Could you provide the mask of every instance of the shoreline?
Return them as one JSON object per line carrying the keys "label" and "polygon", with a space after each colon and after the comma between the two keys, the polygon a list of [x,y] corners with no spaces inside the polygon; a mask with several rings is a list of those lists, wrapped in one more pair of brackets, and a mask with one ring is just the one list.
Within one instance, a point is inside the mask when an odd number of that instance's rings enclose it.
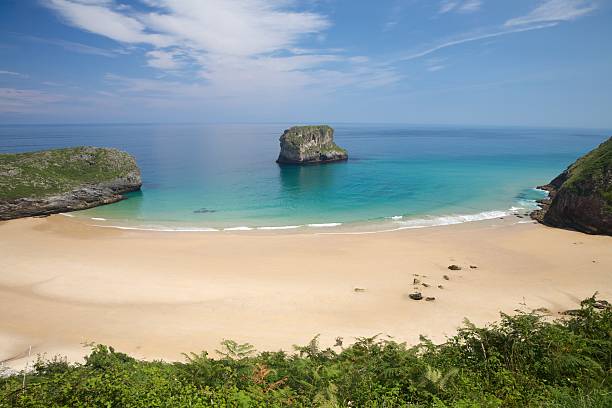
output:
{"label": "shoreline", "polygon": [[[258,350],[291,350],[293,344],[304,344],[320,333],[322,346],[333,345],[337,336],[349,343],[356,337],[383,334],[414,344],[422,333],[438,343],[454,333],[466,317],[478,325],[498,320],[500,310],[509,314],[519,307],[525,310],[546,307],[554,317],[560,311],[577,307],[578,302],[598,291],[602,299],[612,298],[612,250],[612,237],[594,236],[527,223],[517,224],[516,217],[395,231],[382,234],[334,234],[288,231],[259,231],[253,235],[231,230],[221,234],[191,234],[95,228],[73,217],[52,216],[0,222],[0,361],[19,355],[32,346],[32,361],[38,353],[66,355],[70,361],[79,361],[88,351],[80,345],[86,342],[104,343],[142,359],[182,360],[181,352],[208,350],[212,354],[224,338],[253,344]],[[421,280],[418,290],[437,299],[431,302],[409,300],[407,295],[415,291],[414,278]],[[10,360],[8,367],[22,368],[27,358]],[[462,271],[448,271],[449,264],[461,264]]]}
{"label": "shoreline", "polygon": [[242,232],[285,231],[292,230],[297,233],[342,234],[367,234],[391,232],[409,229],[428,228],[499,219],[507,217],[518,218],[517,223],[526,223],[531,221],[531,213],[539,208],[534,201],[525,207],[512,206],[505,210],[486,210],[476,213],[450,213],[446,214],[411,216],[399,215],[360,221],[332,222],[309,222],[284,225],[246,225],[239,223],[222,226],[182,221],[128,221],[121,219],[75,215],[69,213],[59,213],[58,215],[74,219],[93,227],[126,230],[157,232],[218,232],[222,233],[238,231]]}

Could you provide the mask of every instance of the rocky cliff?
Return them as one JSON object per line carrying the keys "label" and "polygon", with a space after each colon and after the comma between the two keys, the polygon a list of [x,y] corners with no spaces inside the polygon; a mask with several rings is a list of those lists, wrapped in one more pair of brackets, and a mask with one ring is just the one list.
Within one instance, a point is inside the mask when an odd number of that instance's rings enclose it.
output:
{"label": "rocky cliff", "polygon": [[543,209],[533,212],[531,217],[547,225],[576,230],[592,234],[601,234],[612,235],[612,137],[598,147],[580,158],[547,185],[539,187],[549,192],[549,198],[539,202]]}
{"label": "rocky cliff", "polygon": [[27,153],[9,154],[0,154],[0,220],[79,210],[115,202],[123,199],[122,193],[138,190],[142,183],[139,169],[134,158],[127,153],[115,149],[91,147],[76,147]]}
{"label": "rocky cliff", "polygon": [[296,126],[286,130],[280,138],[280,146],[281,150],[277,162],[278,163],[306,164],[311,163],[320,163],[346,160],[348,157],[347,151],[334,143],[333,136],[334,131],[330,126],[324,125],[318,126]]}

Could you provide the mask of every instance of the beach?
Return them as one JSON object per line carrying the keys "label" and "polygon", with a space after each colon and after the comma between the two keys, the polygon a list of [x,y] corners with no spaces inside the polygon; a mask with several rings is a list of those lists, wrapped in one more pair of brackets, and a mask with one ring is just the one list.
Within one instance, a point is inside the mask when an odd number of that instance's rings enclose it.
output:
{"label": "beach", "polygon": [[[581,300],[598,292],[601,299],[612,299],[612,236],[595,236],[542,226],[513,217],[455,225],[370,234],[335,234],[291,231],[173,232],[138,231],[96,227],[84,220],[55,216],[14,220],[0,223],[0,358],[13,368],[24,367],[31,346],[31,362],[37,354],[67,356],[70,361],[80,361],[89,349],[86,344],[103,343],[142,359],[183,360],[182,353],[207,350],[212,357],[223,338],[252,344],[259,350],[291,350],[294,344],[303,345],[319,333],[321,346],[333,346],[338,336],[348,345],[357,337],[379,335],[414,344],[422,334],[439,343],[456,331],[465,318],[479,325],[496,321],[500,314],[544,308],[554,317],[561,311],[578,307]],[[416,290],[435,301],[413,301],[407,296]],[[461,271],[448,270],[450,264],[460,265]]]}

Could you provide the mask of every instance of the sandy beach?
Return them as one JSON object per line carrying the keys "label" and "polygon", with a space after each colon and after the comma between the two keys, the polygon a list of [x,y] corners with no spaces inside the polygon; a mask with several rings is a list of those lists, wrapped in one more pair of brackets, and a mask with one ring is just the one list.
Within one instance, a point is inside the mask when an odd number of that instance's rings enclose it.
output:
{"label": "sandy beach", "polygon": [[[579,301],[599,290],[600,297],[612,299],[612,237],[595,236],[525,223],[514,217],[450,226],[361,235],[332,235],[312,233],[254,232],[187,233],[129,231],[91,226],[80,220],[59,216],[0,222],[0,358],[16,369],[24,365],[29,346],[35,354],[66,355],[71,360],[80,360],[87,352],[84,342],[104,343],[140,358],[182,360],[182,352],[207,350],[212,354],[224,338],[254,344],[258,350],[292,350],[293,344],[304,344],[319,333],[323,345],[333,345],[336,336],[349,343],[356,337],[381,333],[414,344],[421,333],[438,342],[453,334],[465,317],[478,324],[497,320],[500,312],[512,313],[516,309],[548,308],[553,316],[560,311],[577,307]],[[406,296],[415,291],[414,278],[430,286],[415,286],[425,296],[435,297],[435,301],[413,301]],[[449,264],[461,265],[461,271],[447,270]]]}

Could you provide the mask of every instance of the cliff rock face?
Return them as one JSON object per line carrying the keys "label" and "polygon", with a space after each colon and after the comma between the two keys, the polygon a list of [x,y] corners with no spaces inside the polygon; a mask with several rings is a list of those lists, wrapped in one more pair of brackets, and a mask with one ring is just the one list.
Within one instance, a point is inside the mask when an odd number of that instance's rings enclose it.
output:
{"label": "cliff rock face", "polygon": [[334,143],[333,136],[334,130],[330,127],[326,125],[318,126],[296,126],[284,131],[283,135],[280,138],[280,144],[281,150],[276,163],[288,163],[297,164],[320,163],[347,160],[348,156],[347,151]]}
{"label": "cliff rock face", "polygon": [[9,154],[0,154],[0,220],[80,210],[118,201],[123,199],[122,193],[139,190],[142,183],[139,169],[134,158],[127,153],[116,149],[91,147],[76,147],[27,153]]}
{"label": "cliff rock face", "polygon": [[531,217],[546,225],[576,230],[592,234],[599,234],[612,235],[612,137],[605,142],[579,159],[548,184],[539,188],[546,190],[550,193],[549,198],[539,201],[543,209],[533,212]]}

